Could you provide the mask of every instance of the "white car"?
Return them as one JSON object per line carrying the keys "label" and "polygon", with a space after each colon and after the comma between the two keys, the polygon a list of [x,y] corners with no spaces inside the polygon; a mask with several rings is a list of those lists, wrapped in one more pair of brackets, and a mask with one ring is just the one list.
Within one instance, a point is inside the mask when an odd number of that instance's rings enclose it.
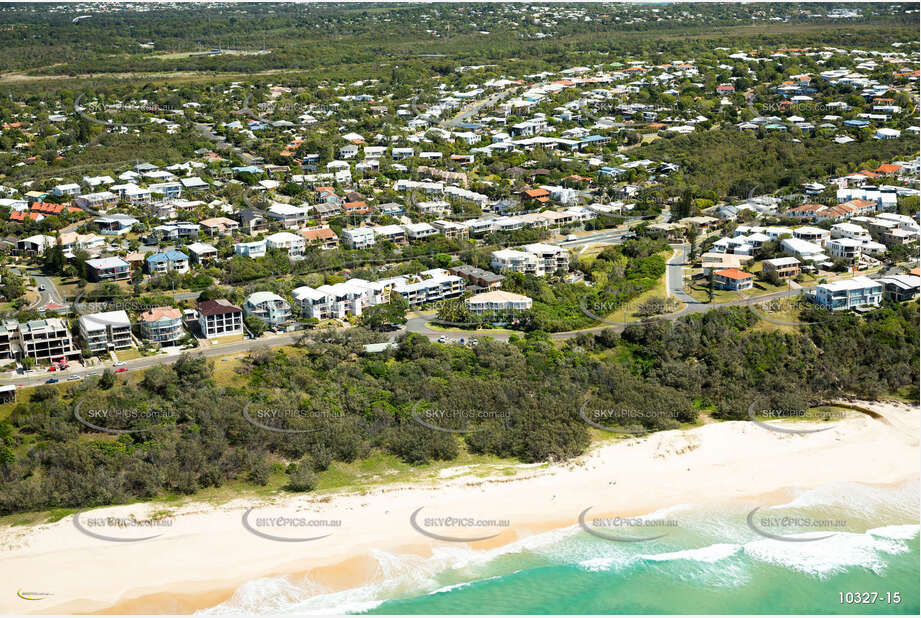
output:
{"label": "white car", "polygon": [[115,367],[119,367],[127,365],[127,362],[123,361],[117,361],[112,365]]}
{"label": "white car", "polygon": [[437,341],[443,344],[447,342],[447,340],[446,336],[443,335],[439,337]]}

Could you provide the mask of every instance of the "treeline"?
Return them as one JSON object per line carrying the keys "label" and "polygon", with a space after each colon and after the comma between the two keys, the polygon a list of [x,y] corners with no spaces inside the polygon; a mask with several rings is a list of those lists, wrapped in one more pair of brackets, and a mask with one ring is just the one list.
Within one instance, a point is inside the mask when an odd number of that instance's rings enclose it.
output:
{"label": "treeline", "polygon": [[917,138],[906,136],[898,139],[882,140],[869,139],[843,144],[817,137],[798,143],[783,135],[768,136],[761,139],[732,127],[717,131],[697,132],[688,135],[658,140],[637,149],[637,154],[655,160],[663,160],[679,164],[681,170],[670,177],[674,190],[680,193],[685,186],[697,195],[711,189],[722,196],[747,197],[751,190],[759,195],[785,189],[800,192],[802,182],[831,175],[842,175],[859,170],[865,162],[878,164],[916,155],[918,151]]}
{"label": "treeline", "polygon": [[[317,476],[335,462],[352,462],[375,452],[390,453],[412,464],[455,459],[461,449],[531,462],[565,460],[583,453],[591,441],[584,408],[621,411],[600,424],[629,431],[668,429],[694,421],[702,409],[721,419],[746,419],[749,405],[798,410],[829,399],[851,395],[870,398],[898,393],[918,400],[919,315],[917,304],[885,307],[866,316],[817,313],[804,319],[821,321],[794,334],[751,330],[758,318],[746,308],[724,309],[669,322],[630,326],[620,336],[612,330],[582,335],[557,348],[540,332],[504,343],[484,341],[474,348],[438,345],[416,334],[403,337],[396,348],[377,355],[363,356],[361,345],[377,339],[358,328],[345,333],[323,332],[292,350],[253,352],[238,371],[246,379],[246,388],[226,386],[215,380],[212,361],[185,355],[172,365],[149,368],[141,380],[119,381],[111,374],[58,388],[40,386],[0,424],[0,513],[109,504],[176,492],[189,494],[234,480],[265,486],[273,472],[287,472],[291,490],[314,488]],[[79,423],[74,412],[111,411],[107,418],[91,417],[111,429],[144,429],[135,433],[116,435],[97,431]],[[452,434],[432,428],[463,430]]]}

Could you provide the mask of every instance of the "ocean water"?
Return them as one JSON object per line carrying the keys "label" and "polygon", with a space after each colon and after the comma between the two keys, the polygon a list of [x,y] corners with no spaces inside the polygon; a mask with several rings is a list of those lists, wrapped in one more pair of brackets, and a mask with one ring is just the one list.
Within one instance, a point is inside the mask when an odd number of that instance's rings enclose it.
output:
{"label": "ocean water", "polygon": [[[845,482],[803,492],[784,504],[732,503],[728,505],[680,505],[649,515],[649,519],[670,519],[679,523],[660,539],[629,543],[609,541],[588,534],[580,526],[535,535],[498,549],[474,551],[461,544],[438,546],[431,557],[374,552],[379,567],[373,581],[349,590],[327,591],[308,580],[285,577],[260,579],[246,583],[228,601],[201,614],[274,613],[322,614],[333,613],[403,614],[680,613],[876,613],[919,614],[919,486],[916,481],[887,489]],[[836,521],[818,531],[783,528],[769,531],[789,538],[810,539],[833,533],[829,538],[812,541],[778,541],[757,534],[745,518],[757,505],[763,507],[753,521],[757,527],[761,517],[783,516]],[[879,593],[875,605],[842,603],[840,593]],[[892,602],[895,591],[899,593],[901,603]]]}

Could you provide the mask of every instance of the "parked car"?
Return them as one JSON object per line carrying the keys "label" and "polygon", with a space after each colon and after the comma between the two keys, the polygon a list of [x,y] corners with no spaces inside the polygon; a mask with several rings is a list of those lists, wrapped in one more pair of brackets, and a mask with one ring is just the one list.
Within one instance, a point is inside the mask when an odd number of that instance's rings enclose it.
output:
{"label": "parked car", "polygon": [[115,370],[115,373],[120,373],[129,371],[127,369],[127,368],[120,368]]}
{"label": "parked car", "polygon": [[46,384],[51,384],[60,382],[59,381],[59,379],[55,378],[49,378],[46,382]]}
{"label": "parked car", "polygon": [[112,365],[115,367],[121,367],[127,365],[127,362],[125,361],[117,361]]}
{"label": "parked car", "polygon": [[437,341],[440,343],[446,343],[447,339],[446,336],[443,335],[439,337]]}
{"label": "parked car", "polygon": [[44,285],[39,285],[38,290],[40,291],[44,291],[46,290],[46,286]]}
{"label": "parked car", "polygon": [[74,381],[81,380],[81,376],[75,375],[68,377],[68,381]]}

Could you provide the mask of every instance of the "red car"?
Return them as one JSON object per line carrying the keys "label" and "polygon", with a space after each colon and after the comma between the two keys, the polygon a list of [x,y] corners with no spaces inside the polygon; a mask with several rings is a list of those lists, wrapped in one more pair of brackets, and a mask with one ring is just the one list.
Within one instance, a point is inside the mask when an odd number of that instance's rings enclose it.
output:
{"label": "red car", "polygon": [[114,371],[117,373],[119,373],[128,371],[128,369],[126,368],[119,368]]}

